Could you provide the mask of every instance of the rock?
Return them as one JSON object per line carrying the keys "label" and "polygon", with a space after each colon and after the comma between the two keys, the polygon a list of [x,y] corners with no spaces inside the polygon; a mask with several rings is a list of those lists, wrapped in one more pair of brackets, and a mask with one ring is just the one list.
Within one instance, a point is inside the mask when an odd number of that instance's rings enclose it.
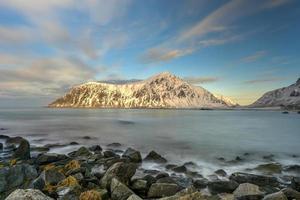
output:
{"label": "rock", "polygon": [[281,164],[277,163],[266,163],[268,164],[264,164],[258,165],[255,169],[255,170],[260,171],[267,174],[278,174],[282,172],[282,168]]}
{"label": "rock", "polygon": [[197,167],[197,164],[191,161],[188,162],[185,162],[183,165],[186,167]]}
{"label": "rock", "polygon": [[17,136],[19,137],[10,137],[6,139],[6,143],[11,144],[20,144],[21,141],[25,139],[24,138]]}
{"label": "rock", "polygon": [[167,161],[166,159],[156,152],[155,151],[151,151],[144,159],[144,161],[152,162],[161,163],[166,163]]}
{"label": "rock", "polygon": [[190,187],[176,193],[175,195],[167,197],[161,198],[159,199],[162,200],[206,200],[208,199],[203,196],[202,196],[201,192],[198,192],[195,188],[191,187]]}
{"label": "rock", "polygon": [[134,194],[130,196],[126,199],[129,200],[142,200],[140,197]]}
{"label": "rock", "polygon": [[111,193],[111,199],[114,200],[128,200],[126,199],[135,193],[129,189],[126,185],[121,182],[116,178],[113,178],[111,181],[111,185],[110,189]]}
{"label": "rock", "polygon": [[178,184],[176,182],[173,178],[169,177],[163,177],[165,178],[161,178],[156,181],[156,183],[167,183]]}
{"label": "rock", "polygon": [[182,188],[186,188],[191,186],[193,183],[193,179],[190,178],[183,175],[177,176],[178,175],[172,177],[175,181],[177,185],[178,185]]}
{"label": "rock", "polygon": [[250,183],[242,183],[244,184],[240,184],[237,189],[233,192],[235,200],[258,200],[262,199],[262,198],[264,194],[259,188],[258,186]]}
{"label": "rock", "polygon": [[4,144],[0,143],[0,148],[1,152],[3,149],[3,145]]}
{"label": "rock", "polygon": [[208,187],[210,191],[212,194],[227,193],[231,193],[240,185],[237,182],[230,180],[229,181],[225,180],[216,180],[208,183]]}
{"label": "rock", "polygon": [[179,166],[176,165],[174,164],[168,164],[164,167],[169,170]]}
{"label": "rock", "polygon": [[109,188],[111,183],[112,178],[118,178],[118,180],[127,185],[128,185],[129,182],[131,178],[135,173],[137,168],[137,165],[132,163],[126,163],[118,162],[120,163],[116,163],[109,168],[105,173],[103,177],[100,182],[102,187],[105,188]]}
{"label": "rock", "polygon": [[286,196],[285,196],[283,192],[280,191],[280,192],[275,193],[267,195],[262,199],[264,200],[288,200]]}
{"label": "rock", "polygon": [[177,184],[167,183],[153,183],[149,189],[148,194],[148,198],[157,198],[171,196],[176,194],[179,190],[180,189],[178,185]]}
{"label": "rock", "polygon": [[0,135],[0,139],[8,140],[6,139],[11,138],[9,136],[5,135]]}
{"label": "rock", "polygon": [[87,157],[92,155],[92,153],[85,147],[80,147],[78,150],[70,153],[68,155],[72,157],[78,157],[83,156],[83,157],[87,156]]}
{"label": "rock", "polygon": [[95,152],[101,152],[102,150],[101,146],[99,145],[94,145],[90,147],[89,146],[89,150]]}
{"label": "rock", "polygon": [[74,141],[72,142],[70,142],[69,145],[79,145],[79,143]]}
{"label": "rock", "polygon": [[284,171],[293,173],[300,174],[300,165],[291,165],[284,167]]}
{"label": "rock", "polygon": [[224,176],[223,177],[227,176],[227,173],[222,169],[218,169],[220,170],[216,170],[214,173],[220,176]]}
{"label": "rock", "polygon": [[142,178],[147,181],[147,187],[150,187],[154,182],[155,184],[156,180],[153,176],[149,175],[147,175]]}
{"label": "rock", "polygon": [[84,175],[83,177],[82,173],[77,173],[73,175],[74,179],[75,177],[78,182],[79,182],[83,180],[84,179]]}
{"label": "rock", "polygon": [[300,177],[293,177],[291,183],[291,187],[297,191],[300,192]]}
{"label": "rock", "polygon": [[119,143],[110,143],[112,144],[108,144],[107,147],[113,147],[113,148],[117,147],[121,147],[122,145]]}
{"label": "rock", "polygon": [[279,185],[279,184],[276,178],[275,177],[259,175],[250,174],[246,173],[238,172],[237,173],[233,173],[230,177],[230,181],[231,180],[238,182],[239,184],[244,183],[251,183],[256,185],[261,186],[269,185],[275,187]]}
{"label": "rock", "polygon": [[288,199],[290,200],[295,199],[297,200],[300,199],[300,192],[297,191],[290,188],[285,188],[281,190],[287,198]]}
{"label": "rock", "polygon": [[39,177],[35,179],[32,183],[33,190],[34,189],[43,190],[45,186],[45,182],[43,178],[40,176]]}
{"label": "rock", "polygon": [[263,159],[271,161],[273,161],[275,156],[272,154],[267,155],[263,156]]}
{"label": "rock", "polygon": [[105,172],[104,167],[103,165],[96,165],[92,167],[91,171],[91,175],[96,176],[98,178],[102,178]]}
{"label": "rock", "polygon": [[40,175],[40,176],[44,181],[47,184],[53,185],[57,185],[58,183],[66,178],[62,173],[57,170],[59,169],[53,168],[52,169],[44,170]]}
{"label": "rock", "polygon": [[187,172],[187,168],[183,165],[181,166],[180,166],[172,168],[173,171],[179,173],[183,173]]}
{"label": "rock", "polygon": [[101,193],[96,190],[91,190],[81,193],[79,199],[82,200],[102,200],[101,195]]}
{"label": "rock", "polygon": [[53,200],[53,199],[47,196],[40,191],[39,190],[31,189],[17,189],[8,196],[5,200]]}
{"label": "rock", "polygon": [[24,160],[30,159],[30,145],[28,141],[24,139],[23,138],[20,142],[20,143],[18,147],[14,153],[13,156],[14,158]]}
{"label": "rock", "polygon": [[161,172],[157,174],[155,178],[158,180],[158,179],[162,178],[169,177],[169,174],[165,172]]}
{"label": "rock", "polygon": [[139,151],[135,150],[132,148],[128,148],[124,153],[122,156],[122,157],[127,158],[129,158],[131,162],[139,163],[143,160],[142,159],[141,155]]}
{"label": "rock", "polygon": [[[238,200],[236,199],[235,199],[233,194],[223,193],[221,194],[219,194],[215,197],[219,200]],[[247,200],[246,198],[245,200]]]}
{"label": "rock", "polygon": [[199,179],[198,179],[193,182],[193,186],[197,189],[202,189],[207,187],[209,181],[207,180],[209,179],[203,178]]}
{"label": "rock", "polygon": [[35,162],[39,165],[43,165],[59,161],[68,159],[68,157],[62,154],[48,153],[44,153],[46,154],[41,154],[37,157]]}
{"label": "rock", "polygon": [[118,158],[121,157],[114,152],[112,151],[107,150],[109,151],[104,151],[103,154],[104,157],[107,158],[116,157]]}
{"label": "rock", "polygon": [[75,185],[73,186],[69,186],[59,187],[56,191],[58,196],[58,200],[76,200],[80,199],[78,198],[81,193],[81,187],[79,185]]}
{"label": "rock", "polygon": [[87,140],[92,138],[89,136],[83,136],[82,139],[86,139]]}
{"label": "rock", "polygon": [[131,189],[139,194],[141,194],[145,195],[148,189],[148,187],[147,180],[141,179],[135,179],[137,180],[133,180],[131,185]]}

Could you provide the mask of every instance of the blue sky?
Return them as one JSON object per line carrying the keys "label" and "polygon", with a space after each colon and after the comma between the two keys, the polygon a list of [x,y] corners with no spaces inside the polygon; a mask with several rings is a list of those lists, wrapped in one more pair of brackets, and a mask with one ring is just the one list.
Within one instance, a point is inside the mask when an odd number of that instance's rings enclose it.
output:
{"label": "blue sky", "polygon": [[244,105],[253,102],[266,91],[289,85],[296,81],[300,76],[299,58],[300,46],[299,38],[300,32],[300,0],[222,0],[218,1],[196,0],[175,1],[171,0],[151,0],[147,1],[131,0],[38,0],[0,0],[0,104],[5,105],[9,102],[43,104],[61,95],[72,85],[92,80],[123,79],[143,79],[155,74],[166,71],[173,73],[196,85],[200,85],[212,92],[225,95]]}

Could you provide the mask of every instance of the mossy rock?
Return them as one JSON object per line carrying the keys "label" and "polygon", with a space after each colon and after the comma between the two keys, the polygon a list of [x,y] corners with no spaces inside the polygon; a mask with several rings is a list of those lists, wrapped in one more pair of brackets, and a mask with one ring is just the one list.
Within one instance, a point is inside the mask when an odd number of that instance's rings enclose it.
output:
{"label": "mossy rock", "polygon": [[81,194],[79,198],[81,200],[102,200],[101,195],[101,193],[95,190],[90,190],[82,193]]}

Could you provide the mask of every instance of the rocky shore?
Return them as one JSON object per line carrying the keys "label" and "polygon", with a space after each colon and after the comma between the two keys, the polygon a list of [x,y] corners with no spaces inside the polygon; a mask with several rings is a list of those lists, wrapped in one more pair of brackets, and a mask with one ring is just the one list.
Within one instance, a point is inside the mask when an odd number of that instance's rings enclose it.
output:
{"label": "rocky shore", "polygon": [[[172,200],[258,200],[262,199],[267,200],[300,200],[300,165],[282,166],[278,163],[272,162],[257,166],[256,170],[263,172],[262,174],[239,172],[228,174],[222,169],[218,170],[208,178],[204,177],[196,171],[192,171],[193,162],[182,163],[182,165],[174,165],[156,151],[151,151],[143,159],[140,152],[130,147],[124,151],[119,149],[120,143],[108,144],[105,149],[98,145],[87,147],[82,147],[66,155],[62,154],[48,153],[50,146],[38,147],[32,147],[28,141],[21,137],[11,137],[4,135],[0,135],[0,199],[13,200],[25,199],[30,200],[49,200],[53,199],[70,200],[76,199],[85,200],[132,200],[149,199]],[[143,169],[142,163],[155,163],[162,166],[165,170],[155,170]],[[273,175],[282,173],[284,171],[293,172],[293,176],[282,176],[282,178]],[[237,162],[242,158],[238,157],[234,160]],[[265,158],[271,160],[271,155]],[[71,145],[78,145],[74,141]]]}

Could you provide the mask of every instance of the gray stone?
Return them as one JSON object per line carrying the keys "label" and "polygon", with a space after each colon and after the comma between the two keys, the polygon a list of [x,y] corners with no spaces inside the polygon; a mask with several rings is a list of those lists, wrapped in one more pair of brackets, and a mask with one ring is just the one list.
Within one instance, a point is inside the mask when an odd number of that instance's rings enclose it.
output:
{"label": "gray stone", "polygon": [[155,183],[153,184],[152,184],[148,192],[148,198],[157,198],[171,196],[176,194],[180,189],[178,185],[177,184],[163,183]]}
{"label": "gray stone", "polygon": [[208,187],[210,191],[212,194],[227,193],[231,193],[240,185],[237,182],[230,180],[229,181],[225,180],[216,180],[208,183]]}
{"label": "gray stone", "polygon": [[40,191],[39,190],[31,189],[17,189],[8,196],[5,200],[53,200],[53,199],[47,196]]}
{"label": "gray stone", "polygon": [[13,155],[14,158],[24,160],[30,159],[30,145],[28,141],[24,139],[22,139],[19,144],[18,148],[16,150]]}
{"label": "gray stone", "polygon": [[206,188],[209,182],[208,179],[204,178],[200,178],[202,179],[198,179],[193,182],[193,186],[198,189],[201,189]]}
{"label": "gray stone", "polygon": [[267,185],[275,187],[277,187],[279,184],[276,178],[271,176],[267,176],[251,174],[239,172],[235,173],[234,173],[230,176],[230,180],[236,181],[237,182],[241,184],[242,183],[251,183],[259,186],[263,186]]}
{"label": "gray stone", "polygon": [[124,153],[122,156],[122,157],[127,158],[129,158],[131,162],[139,163],[143,160],[142,159],[140,152],[132,148],[128,148]]}
{"label": "gray stone", "polygon": [[37,160],[36,158],[36,163],[39,165],[43,165],[59,161],[64,160],[66,160],[68,157],[67,156],[62,154],[49,153],[46,153],[38,155]]}
{"label": "gray stone", "polygon": [[268,195],[263,198],[263,200],[288,200],[286,196],[285,196],[283,192],[280,192],[282,191],[276,193],[270,194]]}
{"label": "gray stone", "polygon": [[111,188],[110,186],[111,194],[111,199],[114,200],[128,200],[126,199],[135,193],[129,189],[126,185],[121,182],[116,178],[113,178],[111,182]]}
{"label": "gray stone", "polygon": [[300,192],[300,177],[293,177],[291,183],[291,187],[299,192]]}
{"label": "gray stone", "polygon": [[290,188],[284,188],[286,189],[282,189],[281,192],[283,192],[285,195],[289,200],[296,199],[296,200],[300,199],[300,192],[297,191]]}
{"label": "gray stone", "polygon": [[66,178],[67,177],[63,176],[65,175],[56,170],[58,169],[53,168],[53,169],[46,170],[42,172],[40,176],[45,182],[46,183],[53,185],[59,184],[58,183]]}
{"label": "gray stone", "polygon": [[68,155],[72,157],[81,157],[79,156],[86,157],[90,156],[93,154],[85,147],[80,147],[78,150],[70,153]]}
{"label": "gray stone", "polygon": [[142,200],[140,197],[134,194],[130,196],[126,199],[129,200]]}
{"label": "gray stone", "polygon": [[109,188],[111,183],[112,178],[118,178],[118,180],[122,182],[127,185],[128,185],[131,178],[135,173],[137,168],[137,165],[132,163],[126,163],[118,162],[120,163],[116,163],[109,168],[105,173],[103,177],[100,182],[102,187],[107,188]]}
{"label": "gray stone", "polygon": [[250,183],[242,183],[244,184],[240,184],[236,190],[233,193],[236,200],[258,200],[262,199],[262,198],[264,194],[259,188],[258,186]]}
{"label": "gray stone", "polygon": [[155,151],[151,151],[144,159],[144,161],[152,162],[161,163],[166,163],[167,161],[166,159],[156,152]]}

